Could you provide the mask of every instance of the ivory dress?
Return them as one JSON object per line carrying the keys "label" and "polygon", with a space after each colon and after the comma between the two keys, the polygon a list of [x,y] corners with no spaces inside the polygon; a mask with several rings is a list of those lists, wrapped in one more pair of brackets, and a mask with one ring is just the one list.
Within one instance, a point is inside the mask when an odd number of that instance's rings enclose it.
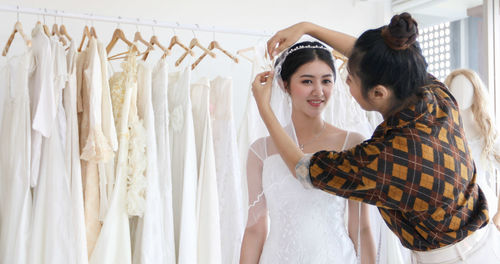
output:
{"label": "ivory dress", "polygon": [[245,226],[244,219],[244,209],[242,205],[243,193],[241,187],[241,170],[238,155],[235,126],[233,120],[232,93],[232,80],[228,78],[218,77],[211,81],[210,92],[210,99],[213,136],[216,166],[218,198],[219,202],[222,259],[222,263],[238,263],[242,238]]}
{"label": "ivory dress", "polygon": [[138,85],[137,108],[139,118],[143,120],[146,134],[146,151],[147,163],[145,185],[146,197],[143,216],[138,218],[135,235],[135,241],[133,253],[133,263],[151,264],[160,263],[168,263],[168,257],[166,254],[166,238],[162,236],[165,234],[165,228],[162,211],[164,206],[161,198],[157,154],[157,146],[155,128],[155,119],[153,110],[152,95],[152,69],[145,62],[141,61],[138,64]]}
{"label": "ivory dress", "polygon": [[128,60],[122,63],[123,71],[115,73],[110,79],[111,95],[115,124],[117,128],[117,132],[119,145],[116,159],[115,180],[114,188],[109,200],[109,207],[105,216],[101,230],[90,258],[89,263],[95,264],[99,263],[110,264],[119,263],[124,264],[131,263],[132,258],[131,253],[130,231],[128,214],[127,187],[129,175],[129,163],[141,163],[141,160],[130,160],[129,154],[130,142],[133,136],[129,129],[130,122],[132,118],[131,110],[137,89],[137,72],[136,57],[130,53]]}
{"label": "ivory dress", "polygon": [[165,59],[161,59],[153,68],[152,79],[152,94],[155,124],[155,128],[158,154],[159,184],[162,208],[162,220],[164,224],[164,229],[161,237],[165,240],[164,244],[165,248],[163,250],[166,257],[167,263],[175,263],[176,261],[174,238],[174,229],[172,203],[172,185],[171,162],[169,130],[169,118],[168,99],[167,95],[168,91],[168,66]]}
{"label": "ivory dress", "polygon": [[74,263],[79,264],[83,264],[88,263],[88,256],[84,212],[83,195],[80,158],[79,137],[77,111],[77,102],[76,104],[77,94],[76,63],[77,53],[75,43],[71,42],[69,49],[66,56],[68,69],[68,73],[66,86],[63,92],[63,102],[66,115],[66,139],[65,154],[66,172],[70,177],[72,206],[71,204],[73,226],[72,230],[74,235],[74,239],[73,244],[75,252],[75,258]]}
{"label": "ivory dress", "polygon": [[174,220],[174,228],[177,262],[179,264],[186,264],[197,263],[197,242],[196,203],[197,181],[198,175],[196,151],[191,101],[189,94],[191,73],[189,59],[185,59],[188,61],[182,71],[170,73],[168,79],[169,84],[168,91],[168,104],[170,116],[170,125],[169,130],[171,147],[170,151],[173,155],[171,156],[172,172],[172,189]]}
{"label": "ivory dress", "polygon": [[203,78],[196,83],[191,84],[191,95],[196,147],[198,174],[198,185],[196,205],[197,212],[198,236],[198,259],[200,263],[221,263],[221,244],[220,239],[221,235],[219,213],[219,205],[217,187],[216,168],[214,152],[214,147],[209,109],[209,98],[210,92],[209,79]]}
{"label": "ivory dress", "polygon": [[[64,52],[64,48],[56,38],[49,40],[51,48],[50,56],[45,57],[49,62],[45,65],[43,61],[36,61],[37,71],[48,64],[50,68],[47,82],[52,82],[53,96],[54,107],[57,111],[52,121],[47,124],[39,124],[50,130],[49,134],[42,138],[39,173],[33,192],[33,211],[29,252],[29,263],[69,263],[74,262],[73,235],[72,229],[73,227],[71,215],[71,202],[70,179],[65,166],[64,147],[62,135],[66,135],[60,122],[65,122],[65,116],[62,104],[62,92],[65,85],[65,78],[67,73],[66,58]],[[38,108],[34,116],[47,114],[46,119],[50,120],[50,113],[40,113]],[[33,84],[33,88],[40,88],[40,84],[34,79],[30,79]],[[38,37],[47,38],[40,29]],[[33,43],[33,48],[39,44]]]}
{"label": "ivory dress", "polygon": [[31,135],[30,102],[28,82],[30,73],[33,69],[33,57],[30,49],[26,49],[23,54],[6,58],[6,64],[0,68],[0,114],[0,145],[2,149],[0,153],[0,263],[16,263],[23,264],[27,263],[28,246],[31,221],[32,199],[30,188],[30,165]]}

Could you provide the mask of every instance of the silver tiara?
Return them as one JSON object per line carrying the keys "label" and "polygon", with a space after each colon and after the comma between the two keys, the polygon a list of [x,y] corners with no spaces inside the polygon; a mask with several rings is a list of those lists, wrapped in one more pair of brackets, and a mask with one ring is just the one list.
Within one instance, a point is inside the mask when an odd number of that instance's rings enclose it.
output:
{"label": "silver tiara", "polygon": [[298,50],[303,49],[309,48],[310,49],[323,49],[329,51],[326,47],[322,46],[314,46],[309,44],[307,45],[300,45],[296,47],[292,48],[294,49],[289,49],[286,54],[288,55]]}

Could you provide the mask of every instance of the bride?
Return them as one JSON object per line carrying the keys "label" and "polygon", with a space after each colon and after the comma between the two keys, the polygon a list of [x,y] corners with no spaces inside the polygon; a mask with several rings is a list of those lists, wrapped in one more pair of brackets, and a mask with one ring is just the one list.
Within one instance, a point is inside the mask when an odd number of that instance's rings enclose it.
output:
{"label": "bride", "polygon": [[[375,249],[368,222],[367,206],[335,196],[330,195],[318,189],[305,189],[297,179],[288,176],[291,172],[280,156],[271,138],[267,137],[256,140],[250,147],[247,163],[249,202],[248,218],[241,249],[240,263],[357,263],[357,254],[363,263],[373,263],[375,259]],[[324,149],[339,151],[350,148],[364,141],[359,134],[343,130],[326,123],[322,118],[322,112],[329,101],[336,77],[332,54],[320,42],[301,42],[291,47],[280,56],[275,67],[275,76],[271,100],[275,113],[281,112],[280,121],[289,135],[305,153],[312,153]],[[346,228],[345,220],[346,203],[348,224]]]}

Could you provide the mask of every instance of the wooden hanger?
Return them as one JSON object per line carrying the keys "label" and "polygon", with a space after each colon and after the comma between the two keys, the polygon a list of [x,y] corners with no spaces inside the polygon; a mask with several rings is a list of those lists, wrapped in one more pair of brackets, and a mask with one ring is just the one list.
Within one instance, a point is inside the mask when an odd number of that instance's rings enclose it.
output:
{"label": "wooden hanger", "polygon": [[148,49],[154,49],[154,48],[151,43],[150,43],[143,39],[143,38],[140,32],[138,31],[136,31],[134,35],[134,42],[140,42],[144,44],[147,48]]}
{"label": "wooden hanger", "polygon": [[[197,47],[201,49],[205,52],[209,54],[212,58],[214,58],[216,57],[215,53],[214,53],[201,45],[198,40],[197,38],[193,38],[190,43],[189,49],[191,50],[195,47]],[[179,66],[188,54],[190,54],[190,53],[186,51],[184,54],[182,54],[180,58],[176,61],[175,66]]]}
{"label": "wooden hanger", "polygon": [[116,28],[112,36],[112,38],[110,42],[106,47],[106,50],[108,54],[109,54],[113,47],[114,47],[118,40],[122,40],[127,46],[131,46],[134,44],[126,38],[124,33],[120,28]]}
{"label": "wooden hanger", "polygon": [[[221,47],[219,43],[215,40],[211,42],[208,47],[208,50],[213,51],[211,50],[217,49],[219,50],[231,59],[237,63],[239,62],[237,58]],[[192,65],[192,70],[205,58],[208,53],[206,52],[204,52]]]}
{"label": "wooden hanger", "polygon": [[334,49],[333,48],[332,53],[333,57],[336,59],[338,59],[342,61],[342,63],[340,67],[339,66],[339,71],[344,67],[348,60],[348,58],[336,50]]}
{"label": "wooden hanger", "polygon": [[[154,48],[151,44],[143,39],[139,31],[136,31],[134,38],[134,43],[131,42],[127,43],[128,40],[124,39],[121,39],[125,42],[130,46],[133,45],[134,48],[137,53],[137,56],[139,56],[146,53],[149,50]],[[108,57],[108,60],[115,60],[122,59],[126,59],[128,56],[129,51],[124,52],[120,53],[119,53],[112,56]],[[137,48],[136,43],[139,42],[140,42],[147,46],[147,48],[145,52],[144,53],[140,53]]]}
{"label": "wooden hanger", "polygon": [[72,39],[69,35],[64,24],[61,24],[59,28],[59,33],[63,36],[64,36],[70,41],[72,41]]}
{"label": "wooden hanger", "polygon": [[49,38],[51,35],[50,31],[47,25],[45,24],[43,24],[43,29],[45,33]]}
{"label": "wooden hanger", "polygon": [[23,31],[21,22],[17,21],[14,26],[14,27],[13,31],[9,37],[7,42],[3,50],[2,55],[2,56],[6,56],[14,38],[16,33],[19,33],[22,37],[28,47],[32,46],[31,45],[31,41],[28,37]]}
{"label": "wooden hanger", "polygon": [[51,34],[52,36],[56,36],[58,37],[60,42],[65,46],[67,45],[67,41],[63,38],[62,34],[60,34],[59,27],[56,23],[54,24],[53,25]]}
{"label": "wooden hanger", "polygon": [[151,44],[151,48],[148,47],[148,48],[144,53],[142,60],[146,60],[150,52],[150,51],[154,49],[154,45],[158,46],[164,53],[161,58],[162,59],[163,59],[171,53],[168,48],[165,48],[159,41],[156,35],[153,35],[150,40],[149,43]]}
{"label": "wooden hanger", "polygon": [[136,56],[139,56],[143,54],[144,53],[140,53],[135,43],[131,43],[133,44],[130,47],[129,45],[129,50],[113,55],[107,58],[109,60],[113,60],[126,59],[129,57],[129,53],[131,52],[136,54]]}
{"label": "wooden hanger", "polygon": [[91,26],[90,31],[90,35],[93,37],[97,39],[98,38],[96,32],[95,28],[93,27],[95,26]]}
{"label": "wooden hanger", "polygon": [[85,26],[83,32],[83,34],[81,42],[78,49],[78,52],[81,52],[83,47],[83,45],[85,41],[85,39],[88,39],[88,42],[90,42],[91,36],[91,34],[89,30],[88,26]]}
{"label": "wooden hanger", "polygon": [[175,34],[171,39],[168,49],[170,52],[174,46],[177,45],[181,47],[181,48],[185,50],[185,52],[190,52],[188,53],[192,56],[194,56],[194,52],[182,43],[180,42],[178,37]]}
{"label": "wooden hanger", "polygon": [[[119,28],[117,28],[114,32],[112,38],[110,42],[107,46],[106,49],[108,55],[117,42],[119,40],[123,41],[130,49],[131,45],[134,51],[138,53],[138,55],[140,55],[136,45],[130,41],[126,38],[124,32]],[[129,51],[119,53],[115,55],[108,57],[108,60],[114,60],[127,58],[128,56]],[[123,57],[119,57],[123,55],[126,55]]]}
{"label": "wooden hanger", "polygon": [[254,60],[246,55],[245,54],[246,52],[253,51],[254,49],[254,47],[249,47],[247,48],[241,49],[237,51],[237,55],[238,55],[246,59],[252,63],[254,62]]}

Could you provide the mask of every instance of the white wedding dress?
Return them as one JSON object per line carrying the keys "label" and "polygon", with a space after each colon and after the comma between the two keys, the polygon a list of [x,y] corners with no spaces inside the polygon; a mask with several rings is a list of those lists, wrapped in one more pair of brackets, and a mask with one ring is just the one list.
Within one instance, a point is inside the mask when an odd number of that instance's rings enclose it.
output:
{"label": "white wedding dress", "polygon": [[198,185],[196,201],[196,210],[198,234],[198,263],[221,263],[221,244],[220,240],[221,234],[219,212],[219,206],[217,186],[216,169],[212,131],[209,109],[209,98],[210,88],[208,78],[202,78],[198,82],[191,84],[191,96],[196,148],[198,173]]}
{"label": "white wedding dress", "polygon": [[170,73],[168,79],[168,105],[170,116],[169,139],[171,144],[172,186],[172,197],[174,221],[174,228],[177,262],[179,264],[186,264],[197,263],[197,234],[196,211],[196,196],[198,172],[196,158],[196,151],[192,109],[189,93],[190,85],[191,68],[190,58],[186,58],[186,65],[182,71]]}
{"label": "white wedding dress", "polygon": [[0,263],[16,263],[23,264],[28,263],[27,258],[31,220],[32,200],[30,188],[30,160],[31,136],[30,103],[28,84],[29,75],[33,65],[33,58],[31,50],[27,48],[23,54],[7,58],[7,64],[0,67],[0,115],[0,145],[2,149],[0,153]]}
{"label": "white wedding dress", "polygon": [[123,72],[116,72],[110,79],[111,95],[114,117],[116,125],[119,145],[116,160],[115,180],[114,187],[109,200],[109,207],[93,251],[89,260],[90,264],[112,264],[116,263],[125,264],[130,264],[132,259],[131,252],[131,244],[128,207],[132,206],[128,203],[127,182],[130,174],[134,170],[129,166],[143,164],[145,161],[134,156],[129,156],[129,149],[134,146],[137,136],[131,128],[134,114],[133,109],[134,102],[137,91],[137,71],[136,58],[131,51],[127,60],[122,63]]}
{"label": "white wedding dress", "polygon": [[232,79],[228,78],[218,77],[211,81],[210,94],[210,100],[214,147],[216,167],[220,219],[221,239],[222,263],[238,263],[244,229],[244,211],[242,201],[243,200],[241,171],[237,146],[236,133],[233,120],[232,95]]}
{"label": "white wedding dress", "polygon": [[[270,221],[270,229],[261,254],[260,263],[287,263],[313,263],[317,264],[328,263],[356,263],[357,259],[353,244],[348,235],[345,222],[346,200],[317,189],[305,189],[301,183],[292,176],[287,166],[277,152],[273,143],[267,138],[261,138],[252,144],[250,149],[247,167],[250,205],[248,225],[252,225],[255,220],[264,215],[267,207]],[[293,126],[289,125],[285,128],[288,134],[296,140]],[[344,149],[349,139],[349,133],[344,142]]]}
{"label": "white wedding dress", "polygon": [[141,60],[138,64],[137,80],[138,84],[137,105],[138,117],[144,121],[144,126],[147,135],[146,140],[146,155],[147,159],[146,178],[146,197],[143,216],[137,219],[137,226],[135,232],[135,240],[132,263],[153,264],[160,263],[168,263],[169,256],[167,254],[166,247],[166,238],[163,237],[165,228],[162,210],[165,205],[162,203],[159,178],[156,135],[155,130],[155,119],[153,110],[152,95],[152,71],[151,67]]}
{"label": "white wedding dress", "polygon": [[168,91],[168,65],[164,59],[161,59],[153,69],[152,78],[152,98],[153,102],[154,118],[158,156],[159,181],[162,209],[162,220],[164,224],[163,234],[160,236],[165,240],[163,252],[166,257],[167,263],[175,263],[176,256],[175,255],[174,232],[172,201],[172,181],[171,166],[170,143],[168,126],[169,128]]}

